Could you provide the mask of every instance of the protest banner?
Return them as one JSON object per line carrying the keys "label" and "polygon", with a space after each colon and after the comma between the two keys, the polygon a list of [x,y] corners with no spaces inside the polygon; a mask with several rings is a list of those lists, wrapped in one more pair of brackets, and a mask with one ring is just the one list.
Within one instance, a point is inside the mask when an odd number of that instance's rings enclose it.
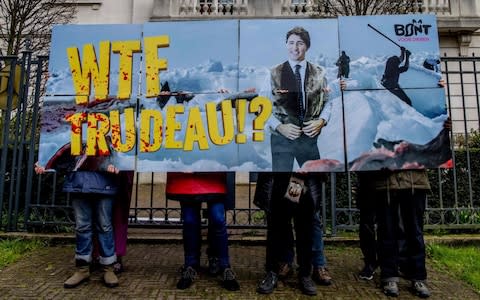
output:
{"label": "protest banner", "polygon": [[[344,17],[337,19],[224,20],[156,22],[139,25],[60,25],[53,29],[47,91],[42,110],[39,162],[45,165],[63,155],[99,157],[98,163],[113,163],[122,170],[153,171],[302,171],[334,172],[384,169],[435,168],[441,166],[451,158],[449,136],[442,126],[447,117],[444,90],[437,85],[440,78],[438,36],[435,15],[394,15],[390,16]],[[342,79],[347,87],[343,92],[339,86]]]}

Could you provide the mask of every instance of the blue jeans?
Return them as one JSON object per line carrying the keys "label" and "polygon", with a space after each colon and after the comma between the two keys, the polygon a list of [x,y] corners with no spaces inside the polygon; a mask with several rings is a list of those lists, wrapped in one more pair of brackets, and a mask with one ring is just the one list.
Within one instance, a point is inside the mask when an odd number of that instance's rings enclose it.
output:
{"label": "blue jeans", "polygon": [[[201,202],[185,201],[180,201],[183,221],[184,258],[186,267],[190,266],[194,268],[198,268],[200,264],[201,248],[202,237],[201,236]],[[224,206],[224,202],[210,202],[207,206],[208,213],[209,231],[209,237],[211,244],[209,247],[212,254],[218,255],[219,263],[221,269],[230,268],[228,245],[228,237],[227,232]]]}
{"label": "blue jeans", "polygon": [[97,233],[100,253],[100,263],[103,265],[109,265],[116,262],[116,258],[114,246],[114,237],[112,223],[112,211],[113,197],[109,195],[95,194],[88,194],[76,193],[72,195],[72,204],[74,211],[76,223],[75,229],[76,237],[75,259],[82,260],[89,262],[92,260],[92,254],[93,244],[92,239],[94,231]]}
{"label": "blue jeans", "polygon": [[320,210],[317,210],[314,215],[313,224],[313,232],[312,237],[313,241],[312,248],[312,266],[315,268],[326,267],[326,259],[324,253],[323,230],[323,224],[321,219]]}

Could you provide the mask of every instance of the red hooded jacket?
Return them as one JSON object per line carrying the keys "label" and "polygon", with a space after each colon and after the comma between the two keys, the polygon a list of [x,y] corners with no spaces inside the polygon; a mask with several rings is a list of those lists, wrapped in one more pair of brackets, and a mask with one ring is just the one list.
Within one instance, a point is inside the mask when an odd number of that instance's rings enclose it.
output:
{"label": "red hooded jacket", "polygon": [[167,173],[166,195],[191,195],[214,194],[227,194],[226,174],[222,172],[214,172],[210,173]]}

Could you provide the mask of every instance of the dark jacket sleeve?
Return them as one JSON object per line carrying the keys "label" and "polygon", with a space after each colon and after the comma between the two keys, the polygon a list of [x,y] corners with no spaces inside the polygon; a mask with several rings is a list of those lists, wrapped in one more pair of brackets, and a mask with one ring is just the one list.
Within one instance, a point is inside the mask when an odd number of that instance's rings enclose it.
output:
{"label": "dark jacket sleeve", "polygon": [[235,208],[235,203],[236,199],[235,194],[235,185],[236,187],[235,180],[235,172],[227,172],[226,175],[226,180],[227,192],[225,200],[225,205],[224,203],[225,210],[231,210]]}
{"label": "dark jacket sleeve", "polygon": [[314,208],[318,210],[318,209],[322,208],[320,206],[322,202],[323,187],[323,183],[327,181],[327,175],[324,173],[309,173],[309,174],[306,180],[307,190],[307,192],[311,194],[310,195],[312,199],[314,204]]}
{"label": "dark jacket sleeve", "polygon": [[[270,210],[270,204],[272,196],[273,184],[273,173],[265,173],[257,173],[259,175],[256,179],[256,186],[253,203],[258,207],[262,209],[268,213]],[[255,173],[251,173],[251,177]]]}

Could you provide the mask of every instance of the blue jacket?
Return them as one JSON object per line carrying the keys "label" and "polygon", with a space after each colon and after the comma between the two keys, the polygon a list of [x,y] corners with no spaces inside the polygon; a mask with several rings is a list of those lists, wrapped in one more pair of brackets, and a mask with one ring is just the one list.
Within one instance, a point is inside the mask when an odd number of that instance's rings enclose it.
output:
{"label": "blue jacket", "polygon": [[80,193],[92,193],[108,195],[114,195],[118,193],[119,187],[117,181],[116,175],[110,173],[98,171],[82,171],[78,171],[68,172],[65,177],[65,181],[63,185],[63,192]]}

